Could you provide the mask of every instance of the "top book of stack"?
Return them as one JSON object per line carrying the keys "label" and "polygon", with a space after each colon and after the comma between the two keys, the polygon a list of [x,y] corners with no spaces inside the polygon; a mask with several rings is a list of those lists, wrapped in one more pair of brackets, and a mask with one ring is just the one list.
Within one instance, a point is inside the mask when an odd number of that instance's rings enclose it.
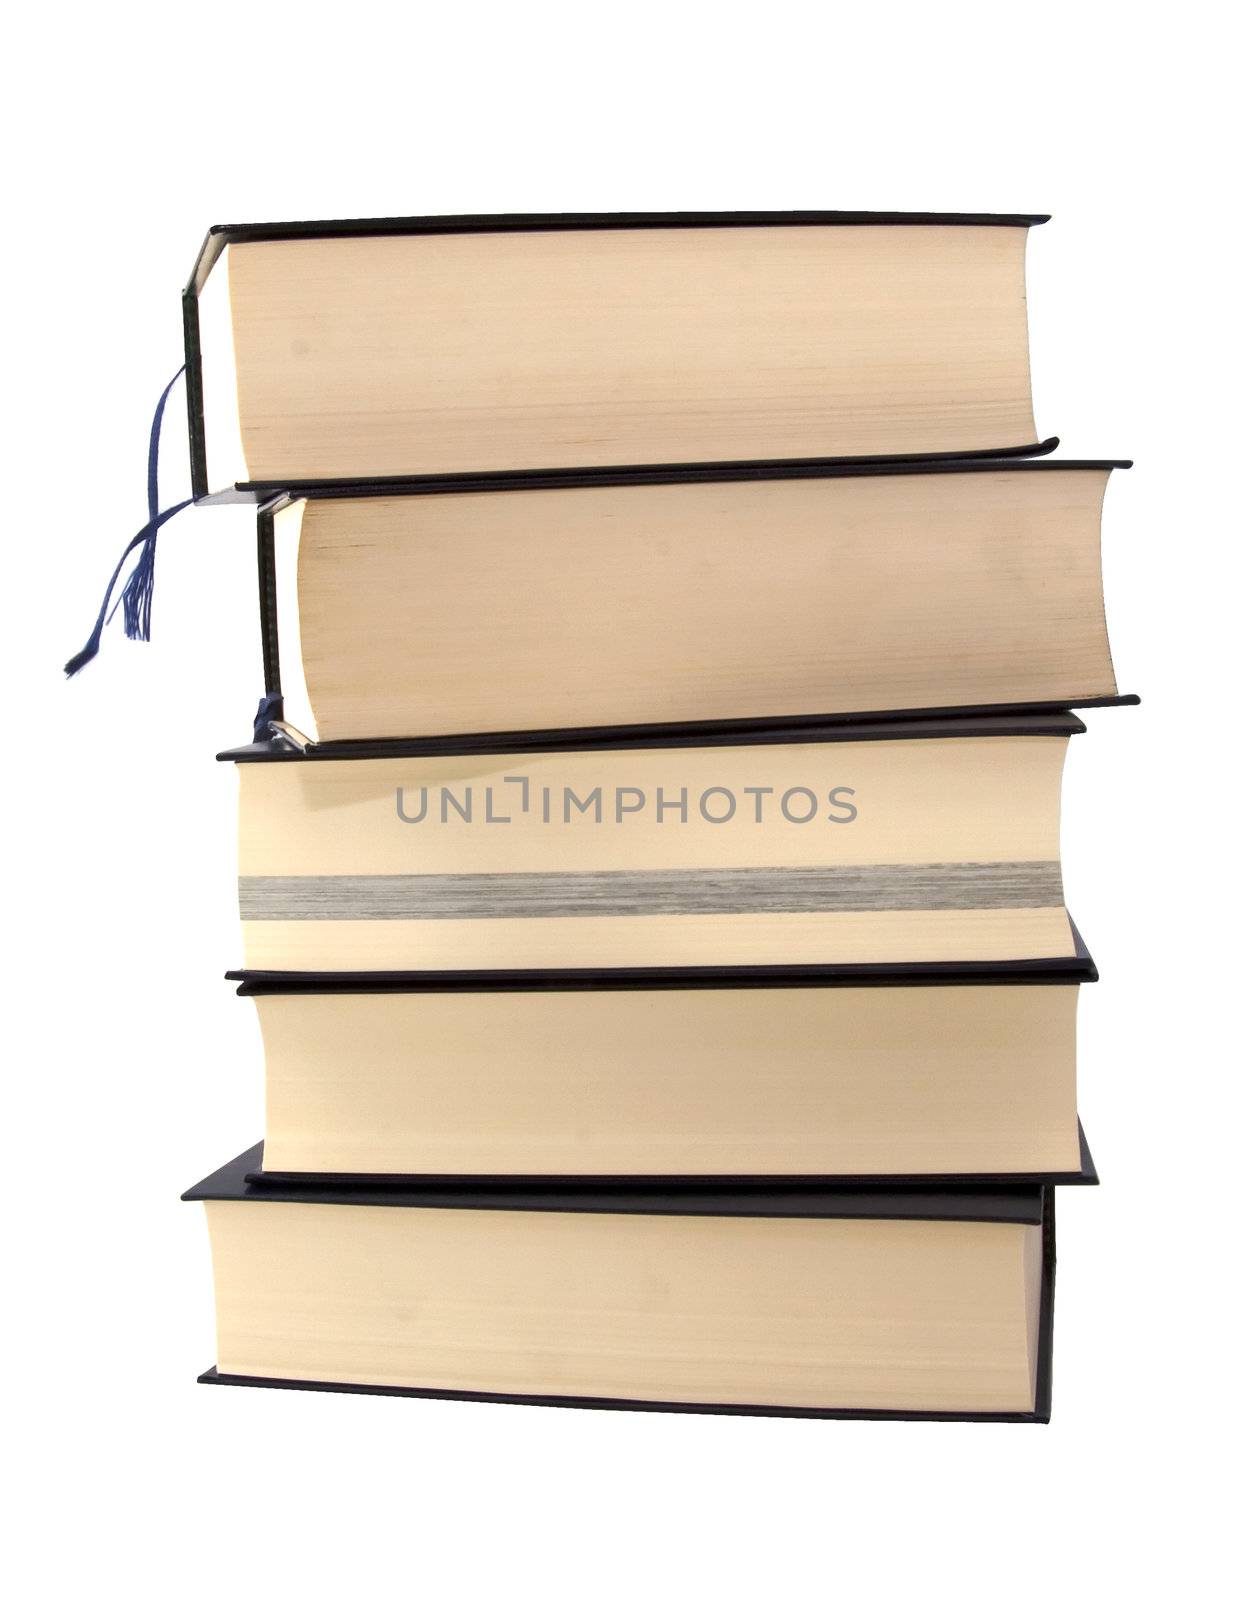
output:
{"label": "top book of stack", "polygon": [[234,226],[211,229],[184,297],[194,497],[263,497],[289,487],[543,473],[653,476],[672,464],[721,469],[768,463],[1035,455],[1054,447],[1037,439],[1031,404],[1024,271],[1027,229],[1045,217],[824,212],[462,217]]}

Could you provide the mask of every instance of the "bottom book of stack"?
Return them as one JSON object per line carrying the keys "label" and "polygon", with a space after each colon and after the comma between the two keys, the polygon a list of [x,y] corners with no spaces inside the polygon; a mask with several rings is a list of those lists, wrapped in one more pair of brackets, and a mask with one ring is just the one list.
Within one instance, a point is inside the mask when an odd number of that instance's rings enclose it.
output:
{"label": "bottom book of stack", "polygon": [[[571,1406],[833,1417],[1042,1422],[1049,1418],[1054,1277],[1054,1189],[1040,1182],[646,1182],[332,1180],[268,1176],[259,1144],[190,1190],[183,1198],[205,1202],[214,1263],[218,1332],[218,1363],[201,1382]],[[1075,1182],[1096,1181],[1087,1150]]]}

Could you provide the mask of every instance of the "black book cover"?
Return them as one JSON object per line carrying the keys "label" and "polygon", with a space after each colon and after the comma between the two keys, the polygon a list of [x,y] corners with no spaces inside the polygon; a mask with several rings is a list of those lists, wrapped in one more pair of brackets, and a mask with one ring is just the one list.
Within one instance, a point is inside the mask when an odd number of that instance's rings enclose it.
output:
{"label": "black book cover", "polygon": [[573,1189],[608,1195],[614,1191],[651,1191],[658,1182],[663,1189],[721,1193],[752,1190],[814,1195],[826,1190],[926,1191],[935,1186],[979,1189],[1023,1185],[1097,1186],[1100,1180],[1082,1127],[1078,1119],[1079,1166],[1072,1171],[1032,1173],[948,1173],[913,1176],[892,1174],[855,1175],[817,1174],[765,1176],[665,1174],[660,1180],[618,1174],[597,1176],[571,1175],[553,1180],[540,1176],[516,1174],[502,1177],[446,1174],[388,1174],[305,1172],[265,1170],[258,1164],[246,1174],[248,1184],[258,1187],[315,1187],[348,1193],[371,1191],[387,1194],[414,1188],[432,1191],[463,1190],[501,1194],[517,1185],[525,1190],[544,1190],[552,1183],[559,1191]]}
{"label": "black book cover", "polygon": [[249,969],[230,969],[225,979],[237,983],[239,996],[413,992],[546,991],[747,988],[878,987],[1092,983],[1098,981],[1099,971],[1075,923],[1069,918],[1074,947],[1073,956],[1016,960],[709,967],[530,969],[340,972]]}
{"label": "black book cover", "polygon": [[[916,712],[887,716],[843,714],[818,719],[800,718],[765,721],[743,719],[703,724],[666,724],[391,739],[309,742],[277,722],[266,738],[218,753],[216,760],[240,764],[298,759],[329,761],[432,757],[444,755],[545,753],[566,750],[607,752],[626,749],[709,748],[762,744],[858,742],[991,737],[1068,737],[1086,732],[1086,724],[1066,708],[1051,706],[1039,708],[979,708],[962,713]],[[1135,703],[1137,697],[1117,697],[1109,703]]]}

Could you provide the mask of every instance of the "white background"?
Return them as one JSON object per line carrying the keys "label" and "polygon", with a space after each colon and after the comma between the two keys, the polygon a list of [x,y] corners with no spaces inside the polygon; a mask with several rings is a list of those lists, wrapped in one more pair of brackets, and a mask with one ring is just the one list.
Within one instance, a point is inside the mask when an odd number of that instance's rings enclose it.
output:
{"label": "white background", "polygon": [[[1240,547],[1240,200],[1226,106],[1234,91],[1219,7],[807,7],[375,6],[52,6],[8,24],[5,373],[7,850],[5,1153],[8,1437],[17,1463],[19,1594],[231,1595],[1044,1594],[1223,1593],[1231,1578],[1225,1520],[1240,1417],[1238,1152],[1241,1126],[1237,912]],[[1141,710],[1098,712],[1070,752],[1064,839],[1069,900],[1104,974],[1083,1000],[1082,1109],[1104,1185],[1062,1198],[1054,1421],[1048,1429],[648,1416],[205,1389],[192,1380],[214,1358],[209,1260],[202,1218],[177,1193],[261,1134],[261,1056],[255,1019],[220,977],[238,957],[232,878],[234,775],[213,753],[245,738],[260,686],[250,513],[240,508],[189,511],[161,535],[152,646],[128,643],[114,624],[100,659],[68,685],[58,666],[85,638],[116,554],[142,520],[146,429],[153,400],[180,360],[179,292],[209,222],[437,212],[789,207],[1047,211],[1055,220],[1030,235],[1030,305],[1038,425],[1072,456],[1135,456],[1107,495],[1107,597],[1121,687],[1144,694]],[[180,393],[166,451],[168,495],[186,492]]]}

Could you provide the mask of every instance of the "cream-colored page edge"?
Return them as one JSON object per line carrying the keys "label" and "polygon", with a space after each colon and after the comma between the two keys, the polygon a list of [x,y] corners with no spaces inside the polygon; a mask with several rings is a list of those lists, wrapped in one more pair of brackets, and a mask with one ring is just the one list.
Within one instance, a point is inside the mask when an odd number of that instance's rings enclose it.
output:
{"label": "cream-colored page edge", "polygon": [[1024,280],[1025,228],[920,226],[595,231],[254,241],[237,246],[234,278],[244,432],[257,478],[283,480],[696,461],[977,451],[1034,444]]}
{"label": "cream-colored page edge", "polygon": [[315,501],[307,510],[298,576],[308,683],[326,738],[365,738],[1075,700],[1115,694],[1102,587],[1100,528],[1106,472],[994,472]]}
{"label": "cream-colored page edge", "polygon": [[1024,1412],[1032,1407],[1028,1305],[1021,1262],[1027,1228],[1004,1223],[574,1214],[208,1201],[216,1280],[219,1371],[254,1376],[519,1394],[581,1396],[687,1403]]}
{"label": "cream-colored page edge", "polygon": [[1079,1165],[1075,1061],[1076,985],[775,990],[274,995],[256,998],[267,1063],[266,1171],[581,1176],[934,1174],[1075,1171]]}
{"label": "cream-colored page edge", "polygon": [[[1068,739],[1062,737],[997,736],[683,748],[250,763],[240,764],[240,875],[491,873],[937,862],[1054,861],[1059,857],[1059,788]],[[727,787],[737,799],[735,817],[725,824],[703,820],[697,799],[712,787]],[[800,786],[819,796],[817,817],[805,824],[781,816],[781,796]],[[646,808],[617,822],[616,788],[635,788],[647,796]],[[602,821],[568,807],[565,791],[581,797],[602,790]],[[472,790],[473,821],[468,824],[440,799],[444,788],[461,800]],[[832,787],[858,814],[848,822],[830,822]],[[668,804],[688,789],[688,822],[682,823]],[[749,788],[768,788],[759,825]],[[510,815],[509,823],[488,824],[485,795],[491,788],[495,816]],[[505,780],[527,778],[529,809],[522,810],[520,786]],[[418,815],[425,788],[430,804],[423,822],[402,821]],[[551,793],[550,821],[543,821],[543,790]],[[656,805],[659,788],[668,802],[660,821]],[[808,809],[801,798],[790,809]]]}

